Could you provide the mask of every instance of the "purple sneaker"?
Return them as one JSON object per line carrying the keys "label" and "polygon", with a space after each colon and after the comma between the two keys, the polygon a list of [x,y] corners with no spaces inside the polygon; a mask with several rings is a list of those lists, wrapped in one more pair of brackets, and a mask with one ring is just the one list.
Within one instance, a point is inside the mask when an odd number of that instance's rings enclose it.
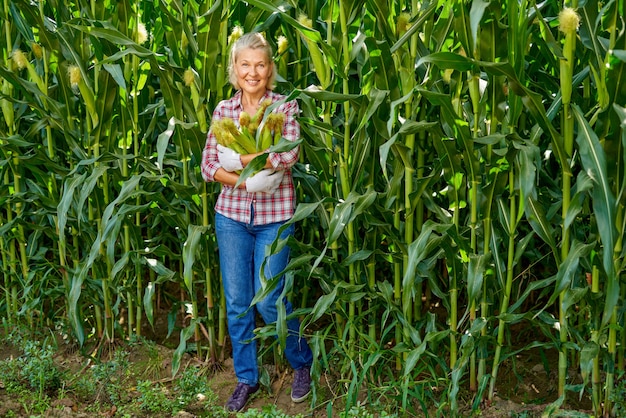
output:
{"label": "purple sneaker", "polygon": [[291,396],[292,402],[299,403],[305,400],[308,396],[311,390],[311,386],[310,367],[303,367],[299,369],[294,371],[294,377],[292,385]]}
{"label": "purple sneaker", "polygon": [[253,386],[241,382],[237,384],[237,385],[233,393],[226,404],[226,409],[230,412],[237,412],[242,410],[248,401],[250,396],[259,390],[259,385],[257,384]]}

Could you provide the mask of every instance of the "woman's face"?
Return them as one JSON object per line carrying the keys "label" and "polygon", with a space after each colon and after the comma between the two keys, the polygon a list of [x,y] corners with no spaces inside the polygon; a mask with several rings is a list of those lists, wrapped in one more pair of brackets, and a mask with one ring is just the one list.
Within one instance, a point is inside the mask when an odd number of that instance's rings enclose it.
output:
{"label": "woman's face", "polygon": [[235,62],[234,68],[238,83],[243,93],[254,96],[261,95],[265,93],[272,70],[272,63],[268,61],[267,57],[264,51],[260,49],[255,49],[247,48],[240,51]]}

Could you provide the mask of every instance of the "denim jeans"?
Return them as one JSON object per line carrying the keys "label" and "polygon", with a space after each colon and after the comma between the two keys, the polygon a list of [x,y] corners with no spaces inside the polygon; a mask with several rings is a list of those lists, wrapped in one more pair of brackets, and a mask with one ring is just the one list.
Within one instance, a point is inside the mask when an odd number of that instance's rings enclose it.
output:
{"label": "denim jeans", "polygon": [[[260,313],[265,323],[270,324],[277,320],[277,303],[284,286],[284,276],[268,296],[254,305],[254,309],[250,309],[250,305],[257,291],[261,288],[260,271],[268,247],[275,239],[283,222],[264,225],[255,225],[238,222],[216,213],[215,223],[223,285],[226,303],[228,327],[233,350],[234,369],[239,382],[254,385],[258,382],[259,374],[257,359],[257,345],[254,339],[255,319],[255,309]],[[285,355],[291,366],[296,370],[312,364],[312,353],[305,339],[299,335],[299,322],[296,317],[287,321],[288,335],[286,340]],[[264,268],[264,276],[270,278],[282,271],[287,265],[289,258],[289,249],[286,245],[280,252],[271,256]],[[282,231],[281,238],[286,237],[294,232],[294,225]],[[284,302],[287,316],[292,313],[292,305],[285,298]]]}

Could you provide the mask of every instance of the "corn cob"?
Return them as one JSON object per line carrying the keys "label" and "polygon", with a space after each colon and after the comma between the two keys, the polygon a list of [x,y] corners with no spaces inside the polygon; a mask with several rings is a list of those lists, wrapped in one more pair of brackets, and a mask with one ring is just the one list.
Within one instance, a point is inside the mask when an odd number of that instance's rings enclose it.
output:
{"label": "corn cob", "polygon": [[260,137],[259,136],[260,143],[258,148],[261,150],[264,150],[268,148],[272,145],[272,135],[271,128],[267,125],[270,125],[266,122],[262,129]]}
{"label": "corn cob", "polygon": [[[310,57],[313,64],[313,69],[317,75],[321,85],[325,90],[330,84],[331,79],[330,72],[328,71],[329,65],[327,59],[317,42],[308,36],[304,35],[304,30],[300,29],[301,37],[305,42],[309,51]],[[298,17],[298,22],[303,26],[312,32],[315,32],[319,37],[319,33],[314,29],[312,20],[303,14]]]}
{"label": "corn cob", "polygon": [[282,137],[282,131],[284,123],[286,117],[284,113],[272,113],[267,116],[264,126],[263,131],[261,146],[262,149],[266,149],[273,145],[277,145]]}
{"label": "corn cob", "polygon": [[272,103],[270,99],[264,99],[260,104],[259,108],[251,120],[252,123],[256,123],[258,127],[259,126],[264,114],[266,110],[271,104]]}
{"label": "corn cob", "polygon": [[[233,120],[229,118],[224,118],[213,122],[212,129],[218,143],[222,145],[230,148],[241,154],[250,154],[265,151],[273,145],[277,144],[282,136],[282,128],[286,117],[284,113],[270,113],[264,121],[262,120],[265,112],[271,103],[271,100],[264,100],[255,114],[252,118],[247,112],[240,113],[239,122],[240,128],[238,128]],[[258,145],[255,137],[259,125],[263,126],[258,138]]]}
{"label": "corn cob", "polygon": [[244,111],[240,113],[239,120],[240,127],[242,134],[250,136],[250,132],[249,127],[251,121],[251,117],[249,113],[248,113]]}
{"label": "corn cob", "polygon": [[251,121],[249,125],[248,126],[248,130],[250,134],[250,135],[254,137],[259,126],[259,123],[255,121]]}
{"label": "corn cob", "polygon": [[277,145],[279,143],[282,136],[282,131],[286,116],[284,113],[275,113],[268,116],[272,116],[273,124],[273,130],[274,134],[273,139],[273,145]]}
{"label": "corn cob", "polygon": [[229,132],[232,134],[238,144],[244,149],[246,154],[249,154],[257,152],[256,144],[253,138],[249,135],[244,135],[237,127],[232,119],[228,118],[221,119],[222,126]]}
{"label": "corn cob", "polygon": [[217,141],[220,145],[228,147],[239,153],[245,153],[245,149],[240,145],[230,131],[223,126],[223,124],[218,122],[213,123],[212,129]]}
{"label": "corn cob", "polygon": [[[5,99],[0,99],[0,107],[6,123],[8,127],[13,128],[14,118],[14,108],[12,103]],[[2,94],[6,97],[11,97],[12,93],[13,87],[7,80],[0,80],[2,84],[1,88]]]}

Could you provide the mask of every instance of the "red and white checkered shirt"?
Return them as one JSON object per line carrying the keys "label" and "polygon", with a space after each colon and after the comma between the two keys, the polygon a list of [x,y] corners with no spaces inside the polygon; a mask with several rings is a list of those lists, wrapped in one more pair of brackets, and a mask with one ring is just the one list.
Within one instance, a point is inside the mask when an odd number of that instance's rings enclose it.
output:
{"label": "red and white checkered shirt", "polygon": [[[235,221],[250,223],[252,214],[251,208],[254,207],[254,225],[261,225],[283,221],[292,217],[295,209],[295,193],[291,168],[298,161],[299,151],[299,146],[289,151],[282,153],[269,153],[269,159],[272,166],[278,170],[284,170],[283,180],[277,191],[273,194],[261,193],[249,193],[243,188],[234,189],[230,186],[223,185],[215,206],[215,211]],[[214,177],[215,173],[221,166],[218,160],[215,136],[210,129],[202,156],[201,171],[204,180],[209,182],[215,181]],[[300,137],[300,127],[296,119],[299,113],[299,107],[297,102],[293,100],[282,104],[273,111],[282,112],[286,115],[282,136],[288,140],[295,141]],[[222,101],[218,104],[213,113],[213,121],[225,118],[231,118],[239,127],[239,117],[243,109],[241,102],[242,93],[238,91],[231,99]],[[261,101],[269,98],[274,103],[286,97],[268,90]]]}

